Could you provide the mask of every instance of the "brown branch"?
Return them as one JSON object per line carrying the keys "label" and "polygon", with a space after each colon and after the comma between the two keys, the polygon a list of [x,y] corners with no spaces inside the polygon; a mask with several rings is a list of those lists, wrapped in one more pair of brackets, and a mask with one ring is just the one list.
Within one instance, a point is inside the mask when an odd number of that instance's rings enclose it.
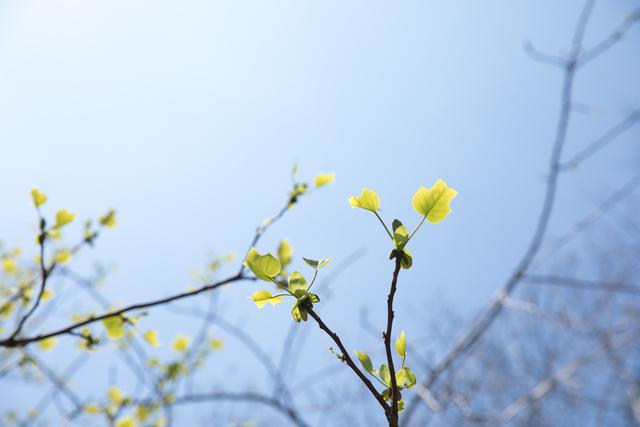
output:
{"label": "brown branch", "polygon": [[315,312],[312,307],[306,306],[305,308],[310,316],[317,322],[321,330],[323,330],[338,346],[342,354],[342,359],[354,372],[364,384],[384,410],[386,414],[390,408],[375,388],[371,382],[357,366],[344,346],[338,335],[329,328]]}
{"label": "brown branch", "polygon": [[387,300],[387,324],[386,331],[384,334],[384,341],[387,360],[389,367],[391,386],[391,411],[387,414],[390,427],[396,427],[398,424],[398,395],[399,393],[395,374],[395,370],[391,345],[392,327],[393,327],[394,313],[393,306],[394,298],[397,288],[397,282],[399,273],[401,266],[401,257],[398,255],[395,259],[395,264],[390,289]]}
{"label": "brown branch", "polygon": [[76,329],[111,317],[120,316],[129,312],[161,305],[169,303],[197,295],[237,281],[248,280],[257,280],[253,278],[246,277],[240,274],[237,274],[215,283],[203,286],[195,290],[176,294],[171,296],[142,303],[134,304],[121,309],[117,310],[97,316],[92,316],[84,320],[51,332],[30,337],[20,338],[9,338],[0,341],[0,347],[18,347],[22,346],[45,339],[56,336],[69,334]]}

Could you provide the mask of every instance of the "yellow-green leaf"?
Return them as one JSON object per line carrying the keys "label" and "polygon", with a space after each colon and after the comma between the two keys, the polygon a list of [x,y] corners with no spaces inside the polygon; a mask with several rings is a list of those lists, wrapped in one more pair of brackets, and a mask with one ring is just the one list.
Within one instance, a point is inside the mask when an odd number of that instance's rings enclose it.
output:
{"label": "yellow-green leaf", "polygon": [[373,369],[372,363],[367,353],[363,352],[358,352],[357,350],[356,354],[358,359],[363,367],[367,372],[372,373]]}
{"label": "yellow-green leaf", "polygon": [[54,228],[60,228],[70,223],[74,220],[75,216],[75,214],[70,212],[65,209],[62,209],[56,213],[56,222],[54,226]]}
{"label": "yellow-green leaf", "polygon": [[264,290],[260,290],[253,293],[251,298],[258,308],[263,308],[268,302],[273,306],[282,301],[282,296],[274,296],[268,291]]}
{"label": "yellow-green leaf", "polygon": [[294,321],[299,322],[302,320],[307,321],[308,317],[308,313],[307,312],[304,308],[300,307],[299,302],[300,301],[296,300],[293,306],[292,311],[292,316],[294,320]]}
{"label": "yellow-green leaf", "polygon": [[280,273],[281,269],[281,264],[277,259],[270,254],[260,255],[256,249],[252,247],[247,256],[243,264],[247,267],[259,278],[266,281],[270,281]]}
{"label": "yellow-green leaf", "polygon": [[9,258],[4,258],[2,261],[2,267],[4,271],[5,272],[9,274],[15,273],[17,270],[18,265],[16,261],[16,260]]}
{"label": "yellow-green leaf", "polygon": [[314,269],[318,270],[322,268],[328,264],[330,262],[331,258],[324,259],[320,260],[316,260],[305,258],[303,257],[304,262]]}
{"label": "yellow-green leaf", "polygon": [[287,239],[283,239],[280,243],[277,250],[278,258],[281,264],[281,269],[291,263],[292,256],[293,252],[293,248],[292,247]]}
{"label": "yellow-green leaf", "polygon": [[55,263],[60,264],[65,264],[71,261],[72,255],[70,251],[66,250],[60,250],[55,254],[54,259]]}
{"label": "yellow-green leaf", "polygon": [[188,350],[190,343],[190,341],[188,337],[184,335],[178,335],[172,344],[172,348],[176,351],[182,353],[186,352]]}
{"label": "yellow-green leaf", "polygon": [[379,208],[379,198],[376,192],[366,188],[361,191],[361,196],[351,196],[348,200],[352,207],[360,208],[368,210],[373,212],[377,212]]}
{"label": "yellow-green leaf", "polygon": [[401,331],[401,332],[400,336],[396,339],[395,343],[395,347],[397,352],[400,357],[406,357],[406,336],[404,331]]}
{"label": "yellow-green leaf", "polygon": [[47,200],[47,197],[45,193],[41,192],[36,188],[33,188],[31,191],[33,202],[36,207],[38,207],[45,204]]}
{"label": "yellow-green leaf", "polygon": [[323,186],[334,182],[336,174],[334,173],[324,173],[316,176],[314,180],[314,183],[316,187],[321,187]]}
{"label": "yellow-green leaf", "polygon": [[55,347],[57,341],[56,337],[49,337],[38,341],[38,346],[44,351],[49,351]]}
{"label": "yellow-green leaf", "polygon": [[108,211],[105,215],[101,216],[99,220],[101,225],[111,228],[115,227],[117,224],[116,217],[116,213],[114,209]]}
{"label": "yellow-green leaf", "polygon": [[220,339],[215,339],[215,338],[210,341],[211,348],[214,350],[218,350],[222,348],[224,344],[222,340]]}
{"label": "yellow-green leaf", "polygon": [[451,200],[456,197],[457,193],[454,189],[450,188],[441,178],[430,188],[420,187],[413,197],[412,202],[414,209],[421,215],[426,216],[427,220],[432,223],[436,223],[442,220],[451,212],[450,205]]}
{"label": "yellow-green leaf", "polygon": [[136,421],[130,416],[127,416],[120,418],[116,421],[115,426],[116,427],[136,427]]}
{"label": "yellow-green leaf", "polygon": [[123,338],[125,335],[124,320],[119,316],[114,316],[101,320],[106,330],[106,334],[109,339],[116,340]]}
{"label": "yellow-green leaf", "polygon": [[399,220],[395,219],[392,224],[394,245],[397,249],[402,250],[409,240],[409,233],[407,229]]}
{"label": "yellow-green leaf", "polygon": [[295,271],[291,273],[288,279],[289,286],[289,290],[297,296],[296,291],[300,292],[301,291],[304,293],[307,289],[307,282],[303,275],[299,271]]}
{"label": "yellow-green leaf", "polygon": [[158,347],[160,346],[160,342],[158,336],[158,332],[155,330],[149,330],[145,332],[143,336],[146,341],[151,345],[154,347]]}
{"label": "yellow-green leaf", "polygon": [[391,380],[390,371],[387,365],[385,364],[381,364],[379,370],[378,370],[380,377],[384,384],[390,387],[391,385]]}

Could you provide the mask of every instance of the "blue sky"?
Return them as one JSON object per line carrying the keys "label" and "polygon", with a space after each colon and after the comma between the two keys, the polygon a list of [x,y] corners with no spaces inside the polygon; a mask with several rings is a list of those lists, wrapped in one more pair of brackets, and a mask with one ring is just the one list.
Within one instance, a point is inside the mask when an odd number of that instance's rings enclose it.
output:
{"label": "blue sky", "polygon": [[[328,170],[337,172],[336,184],[303,200],[260,241],[259,250],[272,250],[280,238],[289,238],[298,256],[343,258],[361,246],[367,253],[333,285],[333,298],[321,311],[354,349],[381,347],[358,326],[358,307],[367,307],[373,319],[382,315],[392,264],[386,260],[389,245],[374,217],[348,207],[347,198],[366,186],[380,193],[383,219],[399,218],[409,225],[419,222],[409,200],[417,188],[442,178],[459,192],[452,215],[441,224],[425,226],[412,244],[414,268],[402,274],[398,298],[398,328],[405,328],[409,337],[428,338],[429,309],[445,302],[466,317],[485,304],[508,274],[528,243],[538,212],[559,103],[560,72],[532,61],[521,48],[528,39],[543,52],[565,53],[582,1],[489,2],[277,2],[8,0],[0,4],[0,177],[0,236],[5,243],[32,248],[35,219],[28,192],[34,184],[49,193],[50,211],[64,207],[92,218],[115,206],[121,224],[77,263],[81,271],[95,258],[118,265],[104,292],[120,303],[140,301],[182,290],[193,283],[189,272],[206,264],[208,255],[232,251],[241,256],[257,224],[281,207],[288,190],[291,166],[298,161],[302,179]],[[640,32],[636,30],[622,43],[581,72],[576,83],[576,98],[588,111],[574,116],[565,153],[571,155],[638,106],[640,57],[637,53]],[[626,134],[599,156],[566,175],[561,185],[557,213],[551,225],[551,235],[558,234],[590,210],[635,171],[637,129]],[[290,323],[289,310],[283,306],[257,311],[246,297],[259,287],[248,283],[221,292],[226,319],[239,323],[270,350],[279,350],[279,332]],[[614,0],[598,3],[585,41],[588,47],[609,33],[637,3]],[[177,332],[189,332],[191,324],[160,311],[151,317],[166,342]],[[327,339],[314,331],[306,356],[315,367],[331,363]],[[220,366],[254,365],[230,342]]]}

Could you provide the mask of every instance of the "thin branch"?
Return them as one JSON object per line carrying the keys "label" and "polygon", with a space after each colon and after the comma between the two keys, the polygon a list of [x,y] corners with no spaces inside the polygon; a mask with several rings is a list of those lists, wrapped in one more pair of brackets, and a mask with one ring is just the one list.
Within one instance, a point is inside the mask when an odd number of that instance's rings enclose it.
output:
{"label": "thin branch", "polygon": [[570,160],[563,162],[560,166],[560,171],[563,172],[576,168],[581,163],[589,158],[612,142],[618,137],[638,123],[640,122],[640,111],[634,111],[624,119],[608,130],[601,136],[592,142],[586,147],[573,156]]}
{"label": "thin branch", "polygon": [[382,407],[385,411],[385,414],[389,409],[389,407],[382,397],[375,388],[371,382],[357,366],[352,359],[337,334],[330,329],[315,312],[312,307],[307,306],[305,308],[310,316],[317,322],[319,327],[337,344],[342,354],[342,359],[354,372],[360,379]]}
{"label": "thin branch", "polygon": [[637,9],[631,13],[622,21],[620,25],[605,38],[593,47],[585,51],[580,57],[577,65],[581,68],[607,51],[623,39],[627,32],[631,29],[633,25],[640,21],[640,9]]}
{"label": "thin branch", "polygon": [[607,292],[616,292],[640,296],[640,286],[616,282],[595,281],[569,277],[550,275],[542,275],[528,274],[522,279],[526,283],[541,285],[547,285],[565,287],[581,290],[591,290]]}
{"label": "thin branch", "polygon": [[396,373],[394,365],[392,348],[391,347],[391,342],[394,314],[393,306],[394,298],[397,288],[397,283],[399,272],[401,268],[401,257],[398,255],[395,260],[395,266],[393,271],[390,289],[387,300],[387,322],[386,331],[384,334],[384,341],[387,360],[389,366],[389,370],[391,382],[391,411],[388,415],[389,423],[389,427],[396,427],[398,424],[398,406],[399,396],[395,373]]}
{"label": "thin branch", "polygon": [[[528,247],[525,253],[510,277],[497,294],[489,307],[470,330],[456,343],[422,383],[424,388],[428,389],[438,378],[449,367],[481,338],[501,312],[503,307],[501,301],[505,296],[509,296],[517,286],[528,269],[539,250],[545,237],[555,202],[558,183],[560,162],[569,127],[576,62],[581,51],[583,37],[595,0],[587,0],[581,14],[575,29],[570,57],[564,68],[564,74],[560,104],[560,110],[553,147],[549,163],[549,170],[544,199],[535,231]],[[414,395],[406,407],[402,425],[408,425],[420,399],[419,395]]]}
{"label": "thin branch", "polygon": [[85,326],[111,317],[120,316],[129,312],[157,306],[169,303],[194,296],[226,285],[237,281],[248,280],[255,280],[255,278],[250,278],[237,274],[221,281],[203,286],[195,290],[176,294],[171,296],[142,303],[134,304],[118,310],[96,316],[92,316],[84,320],[54,331],[30,337],[20,338],[10,338],[0,341],[0,347],[18,347],[52,337],[67,334],[80,327]]}

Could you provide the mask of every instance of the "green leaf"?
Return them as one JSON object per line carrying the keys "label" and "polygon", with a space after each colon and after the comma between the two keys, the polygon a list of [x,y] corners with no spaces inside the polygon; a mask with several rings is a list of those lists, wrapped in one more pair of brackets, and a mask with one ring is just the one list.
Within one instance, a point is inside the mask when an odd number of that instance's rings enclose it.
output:
{"label": "green leaf", "polygon": [[427,220],[432,223],[437,223],[444,219],[451,211],[449,205],[452,199],[456,197],[457,193],[454,189],[450,188],[443,180],[439,179],[431,188],[420,187],[413,197],[412,202],[414,209],[421,215],[426,216]]}
{"label": "green leaf", "polygon": [[315,294],[309,293],[309,298],[312,303],[316,303],[320,302],[320,301],[319,297]]}
{"label": "green leaf", "polygon": [[402,250],[409,240],[409,233],[406,227],[398,220],[395,218],[392,224],[394,245],[398,250]]}
{"label": "green leaf", "polygon": [[377,212],[379,208],[380,201],[378,196],[376,192],[365,187],[362,191],[360,196],[351,196],[348,200],[352,207],[365,209],[373,212]]}
{"label": "green leaf", "polygon": [[258,308],[262,308],[268,303],[274,306],[283,300],[281,296],[274,296],[268,291],[264,290],[260,290],[253,293],[251,298]]}
{"label": "green leaf", "polygon": [[356,355],[362,366],[367,372],[371,373],[373,372],[373,368],[372,363],[368,354],[364,352],[360,352],[356,351]]}
{"label": "green leaf", "polygon": [[292,315],[293,319],[297,322],[299,322],[302,320],[306,321],[308,317],[308,314],[305,309],[300,306],[298,300],[296,300],[292,309]]}
{"label": "green leaf", "polygon": [[306,264],[307,264],[312,268],[316,270],[318,270],[322,268],[330,262],[331,258],[329,258],[321,260],[315,260],[302,257]]}
{"label": "green leaf", "polygon": [[259,278],[269,282],[281,272],[281,265],[279,261],[270,254],[260,255],[256,249],[252,247],[243,263],[247,267]]}
{"label": "green leaf", "polygon": [[378,370],[380,377],[380,378],[383,382],[383,383],[389,387],[391,386],[391,378],[389,369],[387,365],[385,364],[381,364],[379,369]]}
{"label": "green leaf", "polygon": [[302,290],[302,294],[306,293],[307,287],[307,282],[303,275],[299,271],[295,271],[291,273],[288,279],[289,286],[289,290],[293,293],[298,297],[298,293]]}
{"label": "green leaf", "polygon": [[401,267],[404,269],[409,269],[412,265],[412,256],[410,252],[405,248],[404,248],[400,255],[401,257]]}
{"label": "green leaf", "polygon": [[395,374],[396,378],[396,385],[399,387],[403,387],[405,383],[407,380],[407,376],[406,372],[403,367],[402,369],[397,370]]}
{"label": "green leaf", "polygon": [[407,376],[407,382],[405,386],[408,388],[415,386],[416,382],[416,377],[414,373],[407,367],[405,367],[404,370]]}
{"label": "green leaf", "polygon": [[279,244],[277,251],[278,258],[283,269],[286,266],[291,263],[292,256],[293,252],[293,249],[287,239],[283,239]]}
{"label": "green leaf", "polygon": [[405,407],[405,403],[404,400],[399,400],[398,403],[398,410],[399,412],[403,411]]}
{"label": "green leaf", "polygon": [[406,336],[404,331],[401,331],[401,332],[400,336],[396,339],[395,343],[395,347],[397,352],[400,357],[406,357]]}

